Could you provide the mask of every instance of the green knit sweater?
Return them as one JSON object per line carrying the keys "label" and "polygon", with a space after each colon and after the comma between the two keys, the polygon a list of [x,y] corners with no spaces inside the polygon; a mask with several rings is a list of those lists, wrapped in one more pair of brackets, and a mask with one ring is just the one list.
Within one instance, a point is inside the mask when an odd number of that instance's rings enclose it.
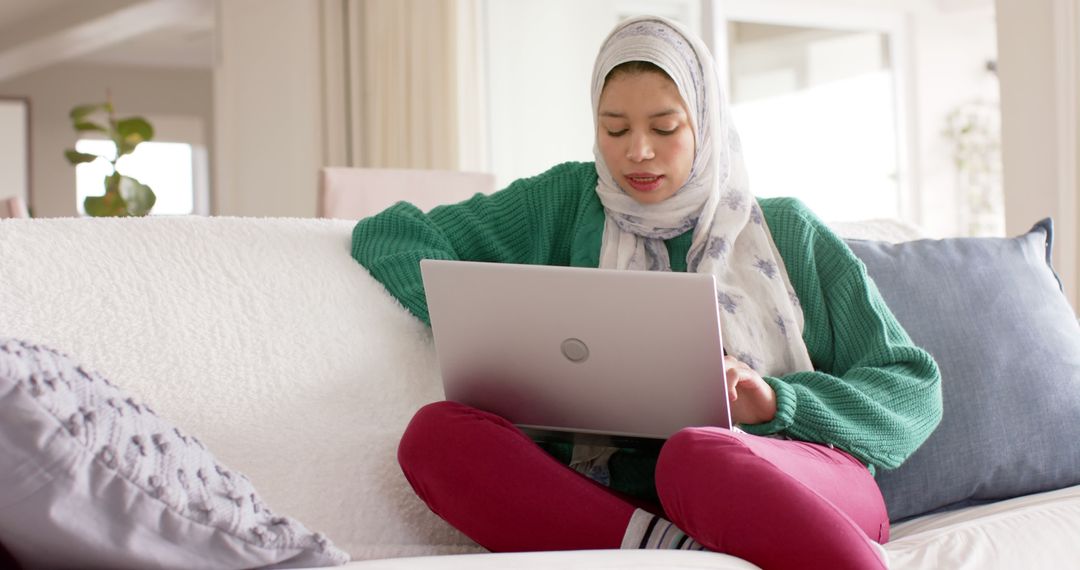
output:
{"label": "green knit sweater", "polygon": [[[764,378],[777,393],[778,412],[769,423],[742,426],[748,433],[781,434],[795,439],[837,445],[872,467],[896,468],[922,444],[939,422],[942,412],[939,370],[929,353],[915,346],[880,297],[863,264],[835,234],[796,199],[780,198],[758,200],[806,317],[803,338],[816,371]],[[598,267],[605,213],[595,192],[597,177],[593,163],[563,163],[538,176],[517,181],[493,195],[478,195],[459,204],[437,207],[426,214],[404,201],[358,223],[353,232],[352,255],[420,320],[430,322],[418,262],[425,258],[591,267]],[[648,496],[653,457],[636,457],[630,452],[612,459],[613,487]],[[667,241],[673,271],[685,271],[692,231]]]}

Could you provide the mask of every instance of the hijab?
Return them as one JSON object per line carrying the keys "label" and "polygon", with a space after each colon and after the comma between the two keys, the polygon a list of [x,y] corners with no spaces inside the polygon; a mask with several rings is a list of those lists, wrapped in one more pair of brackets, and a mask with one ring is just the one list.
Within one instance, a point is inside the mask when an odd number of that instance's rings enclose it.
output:
{"label": "hijab", "polygon": [[672,270],[665,241],[692,229],[692,243],[686,258],[687,271],[713,274],[716,280],[718,308],[725,351],[766,377],[813,369],[802,335],[803,317],[801,307],[756,199],[750,193],[739,140],[720,89],[712,57],[702,41],[673,22],[659,17],[638,17],[620,23],[605,40],[595,62],[592,78],[594,133],[598,125],[598,107],[605,81],[611,69],[628,61],[645,61],[660,67],[675,84],[687,108],[695,137],[696,148],[688,180],[674,195],[657,204],[642,205],[620,189],[602,157],[598,144],[594,148],[598,178],[596,191],[606,212],[599,267],[629,270]]}

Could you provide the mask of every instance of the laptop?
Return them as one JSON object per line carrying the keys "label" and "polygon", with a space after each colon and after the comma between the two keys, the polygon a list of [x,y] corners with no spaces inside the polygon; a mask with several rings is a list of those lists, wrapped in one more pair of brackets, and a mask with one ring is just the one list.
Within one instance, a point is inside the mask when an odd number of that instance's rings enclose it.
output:
{"label": "laptop", "polygon": [[494,413],[514,423],[536,440],[623,446],[657,444],[688,425],[731,427],[717,299],[713,275],[436,260],[421,260],[420,265],[446,399]]}

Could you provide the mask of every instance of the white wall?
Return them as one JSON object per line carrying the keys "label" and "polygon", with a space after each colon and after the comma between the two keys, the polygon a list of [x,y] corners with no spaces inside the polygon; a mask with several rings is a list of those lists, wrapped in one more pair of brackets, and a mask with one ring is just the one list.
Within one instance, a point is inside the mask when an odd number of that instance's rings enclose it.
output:
{"label": "white wall", "polygon": [[217,22],[218,50],[214,73],[215,138],[216,142],[215,212],[221,215],[269,216],[315,216],[318,172],[323,163],[322,89],[320,43],[320,3],[285,0],[221,0]]}
{"label": "white wall", "polygon": [[65,149],[73,147],[77,137],[68,115],[71,108],[77,105],[104,101],[107,89],[111,90],[114,106],[120,116],[142,115],[153,123],[155,116],[194,118],[206,125],[213,123],[210,72],[194,70],[174,70],[74,64],[52,66],[0,83],[0,94],[26,96],[31,100],[31,152],[32,214],[39,217],[76,216],[75,168],[68,163],[63,154]]}
{"label": "white wall", "polygon": [[30,176],[28,165],[29,151],[27,143],[29,136],[27,125],[29,114],[29,103],[21,99],[7,99],[0,95],[0,201],[13,197],[25,200]]}
{"label": "white wall", "polygon": [[487,3],[488,31],[489,116],[491,151],[491,170],[496,174],[496,186],[502,188],[515,179],[540,173],[558,163],[570,160],[591,160],[593,145],[590,82],[593,59],[601,43],[615,21],[608,1],[549,0],[541,3],[530,0],[494,0]]}

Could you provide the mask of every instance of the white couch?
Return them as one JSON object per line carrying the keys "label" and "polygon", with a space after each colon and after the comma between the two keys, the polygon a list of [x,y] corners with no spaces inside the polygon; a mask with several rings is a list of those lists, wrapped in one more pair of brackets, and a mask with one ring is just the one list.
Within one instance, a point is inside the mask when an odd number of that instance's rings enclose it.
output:
{"label": "white couch", "polygon": [[[754,568],[744,561],[716,553],[624,551],[488,554],[427,510],[409,488],[395,461],[396,441],[416,408],[442,397],[429,330],[405,311],[348,253],[353,221],[182,217],[114,220],[59,219],[0,220],[0,335],[28,339],[60,349],[96,369],[188,433],[196,434],[224,464],[247,475],[269,505],[322,532],[353,557],[350,568]],[[892,568],[1060,568],[1080,565],[1080,487],[1075,487],[924,517],[894,526],[887,550]],[[847,228],[872,238],[874,226]]]}

